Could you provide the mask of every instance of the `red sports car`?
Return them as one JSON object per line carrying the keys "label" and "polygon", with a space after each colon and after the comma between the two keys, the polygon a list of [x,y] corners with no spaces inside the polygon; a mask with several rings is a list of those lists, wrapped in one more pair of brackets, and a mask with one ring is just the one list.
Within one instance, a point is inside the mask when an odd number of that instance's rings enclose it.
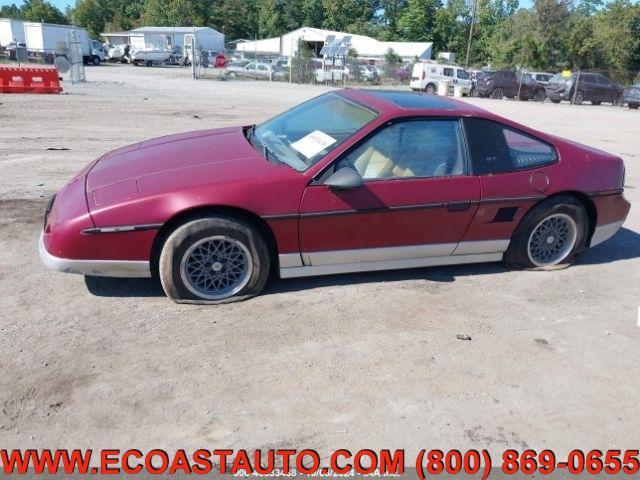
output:
{"label": "red sports car", "polygon": [[316,97],[258,126],[236,127],[179,134],[138,143],[106,154],[83,169],[48,204],[40,246],[41,259],[49,267],[66,272],[119,277],[159,277],[167,295],[176,301],[216,302],[243,299],[260,293],[273,269],[283,278],[378,270],[499,261],[512,266],[543,268],[569,263],[580,251],[609,239],[622,226],[631,206],[623,197],[624,165],[620,157],[536,131],[463,102],[431,95],[396,91],[340,90]]}

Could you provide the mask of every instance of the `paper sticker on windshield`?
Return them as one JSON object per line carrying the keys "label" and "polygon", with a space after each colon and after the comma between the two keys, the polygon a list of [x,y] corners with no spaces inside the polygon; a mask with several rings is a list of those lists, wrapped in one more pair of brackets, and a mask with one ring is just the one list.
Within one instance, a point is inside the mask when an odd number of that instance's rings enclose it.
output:
{"label": "paper sticker on windshield", "polygon": [[291,144],[291,146],[307,158],[312,158],[329,146],[335,143],[337,140],[319,130],[315,130],[301,139]]}

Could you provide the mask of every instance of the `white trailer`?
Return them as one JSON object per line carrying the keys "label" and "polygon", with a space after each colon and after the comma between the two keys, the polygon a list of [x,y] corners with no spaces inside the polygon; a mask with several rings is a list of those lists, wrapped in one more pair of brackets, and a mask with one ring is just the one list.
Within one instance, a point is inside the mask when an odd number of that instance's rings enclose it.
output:
{"label": "white trailer", "polygon": [[23,21],[14,19],[0,18],[0,47],[4,48],[11,44],[20,44],[25,42],[24,23]]}
{"label": "white trailer", "polygon": [[86,29],[74,26],[62,25],[34,22],[24,22],[24,31],[26,47],[29,55],[33,57],[42,57],[51,60],[58,56],[67,56],[71,40],[71,33],[76,31],[76,37],[80,44],[84,63],[86,64],[91,63],[98,65],[104,60],[106,54],[99,43],[90,39]]}

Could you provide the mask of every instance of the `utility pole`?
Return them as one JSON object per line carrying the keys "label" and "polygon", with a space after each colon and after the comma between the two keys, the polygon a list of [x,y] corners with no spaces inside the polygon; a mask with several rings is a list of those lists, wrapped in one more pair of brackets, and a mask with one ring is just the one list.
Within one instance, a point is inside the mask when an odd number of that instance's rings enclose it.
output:
{"label": "utility pole", "polygon": [[467,49],[466,54],[465,67],[469,67],[471,47],[472,43],[473,33],[476,14],[477,4],[477,0],[473,0],[472,11],[471,23],[470,28]]}

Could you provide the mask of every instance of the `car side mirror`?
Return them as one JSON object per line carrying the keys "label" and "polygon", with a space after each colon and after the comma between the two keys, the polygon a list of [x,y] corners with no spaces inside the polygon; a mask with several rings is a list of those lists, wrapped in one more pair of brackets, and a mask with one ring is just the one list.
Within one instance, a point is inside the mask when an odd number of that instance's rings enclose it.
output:
{"label": "car side mirror", "polygon": [[356,170],[350,167],[343,167],[336,171],[325,180],[324,184],[333,189],[350,189],[360,187],[364,184],[363,178],[361,176]]}

